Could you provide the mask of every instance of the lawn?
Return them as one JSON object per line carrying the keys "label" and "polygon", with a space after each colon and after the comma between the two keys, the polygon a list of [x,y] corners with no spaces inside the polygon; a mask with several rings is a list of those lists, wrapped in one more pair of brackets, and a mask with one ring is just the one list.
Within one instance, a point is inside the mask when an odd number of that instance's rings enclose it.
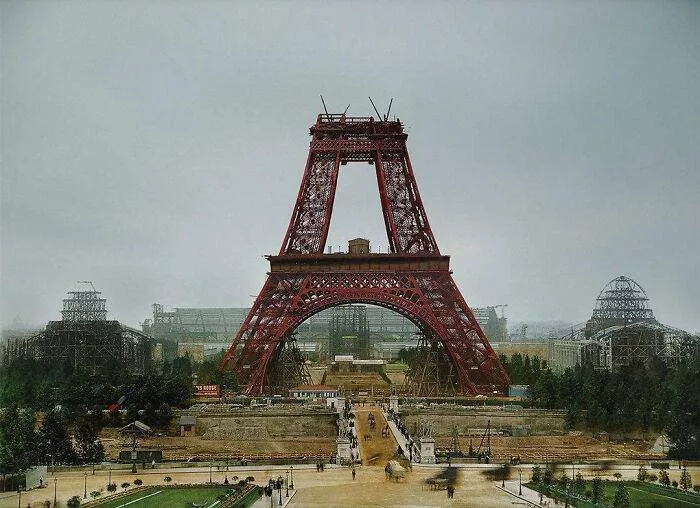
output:
{"label": "lawn", "polygon": [[159,507],[190,508],[195,504],[206,508],[219,506],[217,496],[227,493],[233,487],[220,487],[154,487],[112,500],[106,499],[97,506],[107,508],[155,508]]}
{"label": "lawn", "polygon": [[[677,489],[666,488],[656,484],[644,483],[635,481],[631,482],[623,482],[627,488],[629,494],[630,506],[637,508],[679,508],[700,507],[700,495]],[[605,481],[604,486],[604,498],[603,503],[596,505],[587,501],[573,500],[574,506],[585,508],[592,508],[596,506],[612,506],[617,486],[617,481]],[[553,494],[557,493],[559,498],[563,499],[563,494],[558,488],[553,487]],[[592,482],[586,482],[586,489],[590,490]],[[529,487],[538,490],[534,484],[528,484]]]}

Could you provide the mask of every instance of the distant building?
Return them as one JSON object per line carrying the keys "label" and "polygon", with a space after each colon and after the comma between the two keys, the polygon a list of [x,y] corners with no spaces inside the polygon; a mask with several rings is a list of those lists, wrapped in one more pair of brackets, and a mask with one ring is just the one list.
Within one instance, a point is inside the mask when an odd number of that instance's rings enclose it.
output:
{"label": "distant building", "polygon": [[333,387],[325,385],[301,385],[289,390],[290,397],[306,399],[311,398],[335,398],[339,396],[339,391]]}

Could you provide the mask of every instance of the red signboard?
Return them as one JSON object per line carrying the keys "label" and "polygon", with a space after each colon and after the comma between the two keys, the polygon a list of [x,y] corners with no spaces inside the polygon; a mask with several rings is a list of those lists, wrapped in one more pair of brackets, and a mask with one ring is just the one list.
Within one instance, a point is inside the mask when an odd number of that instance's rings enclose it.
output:
{"label": "red signboard", "polygon": [[195,385],[195,391],[194,395],[200,397],[221,397],[221,390],[219,385]]}

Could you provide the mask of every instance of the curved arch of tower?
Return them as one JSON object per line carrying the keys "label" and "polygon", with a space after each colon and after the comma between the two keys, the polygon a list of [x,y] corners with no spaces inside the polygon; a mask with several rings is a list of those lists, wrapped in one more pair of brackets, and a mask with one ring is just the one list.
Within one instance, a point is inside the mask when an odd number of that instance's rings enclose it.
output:
{"label": "curved arch of tower", "polygon": [[[457,390],[465,394],[488,393],[505,390],[509,379],[473,314],[453,280],[449,266],[449,257],[441,254],[429,224],[419,193],[406,146],[407,136],[400,121],[376,120],[370,117],[347,117],[343,115],[321,114],[310,130],[312,138],[306,167],[292,216],[279,253],[268,257],[270,269],[266,282],[221,363],[221,368],[232,368],[250,396],[267,391],[268,371],[290,333],[307,318],[324,309],[346,303],[369,303],[389,308],[411,319],[444,350],[456,372]],[[387,254],[373,253],[357,244],[346,254],[324,254],[340,167],[347,162],[367,162],[374,166],[390,250]]]}

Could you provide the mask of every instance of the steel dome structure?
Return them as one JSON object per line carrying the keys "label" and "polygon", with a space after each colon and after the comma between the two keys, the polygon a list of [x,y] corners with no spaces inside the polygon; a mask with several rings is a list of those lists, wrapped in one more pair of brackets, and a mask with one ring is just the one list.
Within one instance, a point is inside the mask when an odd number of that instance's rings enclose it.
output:
{"label": "steel dome structure", "polygon": [[613,326],[622,326],[640,322],[652,324],[658,323],[649,304],[649,299],[644,289],[634,280],[626,276],[620,276],[609,281],[601,291],[596,299],[596,304],[591,317],[586,326],[586,333],[589,337],[598,331]]}
{"label": "steel dome structure", "polygon": [[697,341],[686,332],[664,325],[657,321],[650,306],[647,294],[640,284],[626,276],[619,276],[607,283],[598,296],[591,317],[586,324],[584,334],[596,351],[592,356],[597,357],[596,363],[599,368],[616,369],[636,361],[645,363],[654,358],[675,361],[697,349]]}

